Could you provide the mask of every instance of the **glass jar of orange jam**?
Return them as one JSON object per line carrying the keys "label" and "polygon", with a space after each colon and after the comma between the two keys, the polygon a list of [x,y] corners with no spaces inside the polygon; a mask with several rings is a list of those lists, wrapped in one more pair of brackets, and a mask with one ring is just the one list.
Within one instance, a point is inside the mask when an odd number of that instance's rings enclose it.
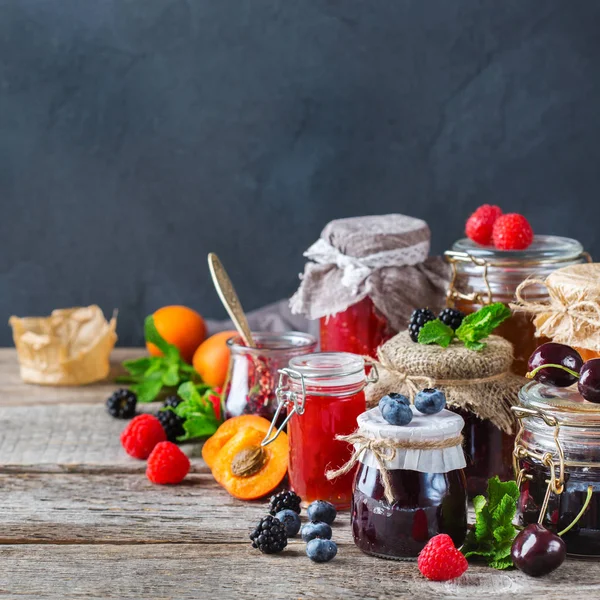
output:
{"label": "glass jar of orange jam", "polygon": [[[476,311],[484,305],[495,302],[509,303],[514,301],[516,288],[528,277],[543,279],[552,272],[559,268],[588,261],[589,257],[579,242],[570,238],[537,235],[531,246],[523,251],[503,251],[479,245],[468,239],[459,239],[445,255],[452,268],[452,277],[448,293],[448,303],[466,313]],[[536,347],[548,340],[535,338],[535,328],[532,316],[524,313],[516,312],[494,332],[510,341],[514,347],[513,371],[520,375],[526,375],[528,359]],[[546,289],[540,285],[527,287],[525,298],[532,302],[546,302],[549,298]]]}
{"label": "glass jar of orange jam", "polygon": [[349,352],[360,355],[369,355],[375,358],[377,348],[392,337],[395,333],[388,320],[375,306],[369,296],[351,306],[344,311],[331,316],[320,318],[320,343],[322,352]]}
{"label": "glass jar of orange jam", "polygon": [[[289,445],[289,460],[288,473],[291,487],[302,499],[307,504],[317,499],[329,501],[339,509],[347,509],[351,505],[354,470],[330,481],[326,476],[327,471],[347,462],[351,456],[351,448],[347,443],[336,439],[337,435],[347,435],[355,431],[357,417],[366,410],[364,388],[367,382],[364,359],[351,353],[336,352],[332,353],[318,353],[292,358],[287,369],[282,369],[277,394],[279,401],[279,412],[285,408],[287,412],[286,420]],[[274,437],[271,430],[263,443],[268,443]],[[276,413],[272,423],[277,423],[278,417]]]}

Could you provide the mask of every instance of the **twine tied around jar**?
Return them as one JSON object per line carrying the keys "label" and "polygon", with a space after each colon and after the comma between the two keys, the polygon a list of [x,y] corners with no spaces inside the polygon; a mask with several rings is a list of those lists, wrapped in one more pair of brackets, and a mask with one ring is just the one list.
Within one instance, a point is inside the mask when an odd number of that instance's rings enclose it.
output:
{"label": "twine tied around jar", "polygon": [[371,452],[379,465],[385,498],[391,504],[394,500],[389,474],[385,464],[394,460],[397,450],[436,450],[449,448],[462,445],[464,437],[460,434],[450,438],[435,440],[404,440],[376,439],[368,437],[359,431],[357,431],[349,435],[338,435],[335,439],[354,445],[354,451],[349,460],[340,468],[326,472],[327,479],[331,480],[345,474],[349,473],[357,463],[364,452]]}
{"label": "twine tied around jar", "polygon": [[[516,302],[510,304],[511,309],[535,315],[536,336],[545,337],[561,343],[597,350],[600,342],[600,302],[596,299],[600,294],[600,284],[589,286],[585,289],[575,289],[575,285],[569,285],[568,276],[571,272],[576,274],[583,269],[587,270],[600,265],[590,264],[586,265],[576,265],[577,269],[570,267],[557,271],[544,280],[532,278],[527,279],[520,284],[515,292]],[[534,285],[546,287],[550,302],[537,302],[525,300],[523,293],[525,289]],[[600,277],[600,268],[594,268],[590,275],[590,283],[594,282],[593,276]]]}

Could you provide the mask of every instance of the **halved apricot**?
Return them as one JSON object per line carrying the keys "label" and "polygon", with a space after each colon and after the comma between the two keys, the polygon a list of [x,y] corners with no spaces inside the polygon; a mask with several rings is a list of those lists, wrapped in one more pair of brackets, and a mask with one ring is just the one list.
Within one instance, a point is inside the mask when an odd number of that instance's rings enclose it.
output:
{"label": "halved apricot", "polygon": [[217,430],[205,443],[202,449],[202,456],[207,465],[211,468],[216,456],[221,449],[237,432],[246,427],[252,427],[265,433],[269,430],[270,423],[268,420],[257,415],[243,415],[226,420]]}
{"label": "halved apricot", "polygon": [[287,471],[288,461],[288,441],[287,436],[283,431],[276,440],[262,448],[260,444],[264,437],[264,431],[251,427],[245,427],[228,440],[218,453],[212,466],[212,472],[217,482],[221,484],[232,496],[244,500],[253,500],[263,497],[275,489],[282,481]]}

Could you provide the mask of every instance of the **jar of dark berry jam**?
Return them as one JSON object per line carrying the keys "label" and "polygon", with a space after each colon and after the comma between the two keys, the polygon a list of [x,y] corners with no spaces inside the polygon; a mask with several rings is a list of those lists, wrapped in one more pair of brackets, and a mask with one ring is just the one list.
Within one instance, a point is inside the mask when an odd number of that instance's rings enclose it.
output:
{"label": "jar of dark berry jam", "polygon": [[309,334],[297,332],[275,333],[258,332],[253,334],[255,347],[245,346],[239,336],[231,338],[227,343],[231,353],[228,375],[224,388],[224,395],[227,418],[247,414],[256,414],[271,420],[275,412],[277,405],[275,390],[279,369],[287,366],[291,358],[314,352],[318,341]]}
{"label": "jar of dark berry jam", "polygon": [[[562,237],[536,235],[531,246],[523,251],[504,251],[479,245],[468,239],[459,239],[445,255],[452,268],[452,278],[448,292],[448,303],[466,313],[475,311],[485,304],[496,302],[510,303],[514,301],[517,287],[528,277],[544,278],[559,268],[588,261],[589,256],[577,240]],[[536,347],[545,341],[535,337],[536,330],[532,315],[517,311],[508,319],[494,332],[512,342],[514,349],[513,372],[523,376],[527,371],[527,361]],[[526,300],[538,303],[550,300],[545,286],[529,286],[525,295]]]}
{"label": "jar of dark berry jam", "polygon": [[[287,423],[289,447],[289,460],[288,473],[291,487],[303,500],[306,504],[319,499],[331,502],[339,509],[346,509],[350,506],[354,473],[350,472],[334,480],[328,480],[325,474],[328,470],[348,460],[352,453],[347,443],[337,440],[336,436],[349,434],[354,430],[357,418],[366,408],[364,390],[367,380],[363,358],[349,353],[320,353],[294,358],[289,362],[289,368],[282,369],[277,393],[280,404],[278,412],[287,411],[286,419],[278,431]],[[273,424],[263,443],[268,444],[277,434]],[[376,371],[372,369],[369,378],[376,377]],[[279,421],[276,414],[272,423]]]}
{"label": "jar of dark berry jam", "polygon": [[448,410],[429,416],[419,413],[413,406],[413,419],[408,426],[392,426],[382,418],[379,408],[373,408],[358,417],[357,437],[353,440],[359,464],[355,479],[351,518],[354,541],[363,552],[384,558],[400,560],[416,558],[429,539],[440,533],[448,533],[457,547],[463,543],[467,529],[467,488],[463,469],[466,464],[462,444],[463,418]]}
{"label": "jar of dark berry jam", "polygon": [[515,440],[514,457],[515,474],[521,491],[518,508],[520,522],[525,525],[540,521],[553,532],[560,532],[568,527],[583,509],[590,489],[592,500],[582,516],[569,531],[562,536],[569,554],[581,556],[600,556],[600,405],[585,401],[577,392],[571,389],[555,387],[532,381],[521,389],[519,406],[513,408],[520,421],[520,429]]}

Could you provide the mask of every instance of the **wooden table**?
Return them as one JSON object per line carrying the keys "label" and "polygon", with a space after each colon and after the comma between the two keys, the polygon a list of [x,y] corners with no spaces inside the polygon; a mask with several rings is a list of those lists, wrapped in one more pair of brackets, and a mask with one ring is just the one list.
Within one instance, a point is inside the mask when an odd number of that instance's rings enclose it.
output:
{"label": "wooden table", "polygon": [[[518,597],[522,600],[537,598],[578,600],[600,594],[600,562],[570,560],[551,576],[535,580],[516,572],[499,572],[482,567],[470,567],[466,575],[452,583],[433,583],[421,577],[414,562],[394,562],[368,557],[356,549],[351,539],[348,514],[343,514],[334,525],[334,539],[339,545],[338,557],[329,564],[314,564],[305,557],[303,541],[294,539],[283,554],[268,557],[251,548],[247,531],[265,512],[266,502],[247,503],[235,500],[217,485],[199,455],[199,446],[184,446],[192,457],[192,472],[180,486],[154,486],[144,477],[145,463],[126,456],[118,440],[125,422],[111,418],[105,411],[104,400],[116,388],[111,382],[79,388],[47,388],[22,384],[14,350],[0,348],[0,595],[4,598],[143,598],[345,599],[452,598]],[[115,364],[141,351],[115,350]]]}

